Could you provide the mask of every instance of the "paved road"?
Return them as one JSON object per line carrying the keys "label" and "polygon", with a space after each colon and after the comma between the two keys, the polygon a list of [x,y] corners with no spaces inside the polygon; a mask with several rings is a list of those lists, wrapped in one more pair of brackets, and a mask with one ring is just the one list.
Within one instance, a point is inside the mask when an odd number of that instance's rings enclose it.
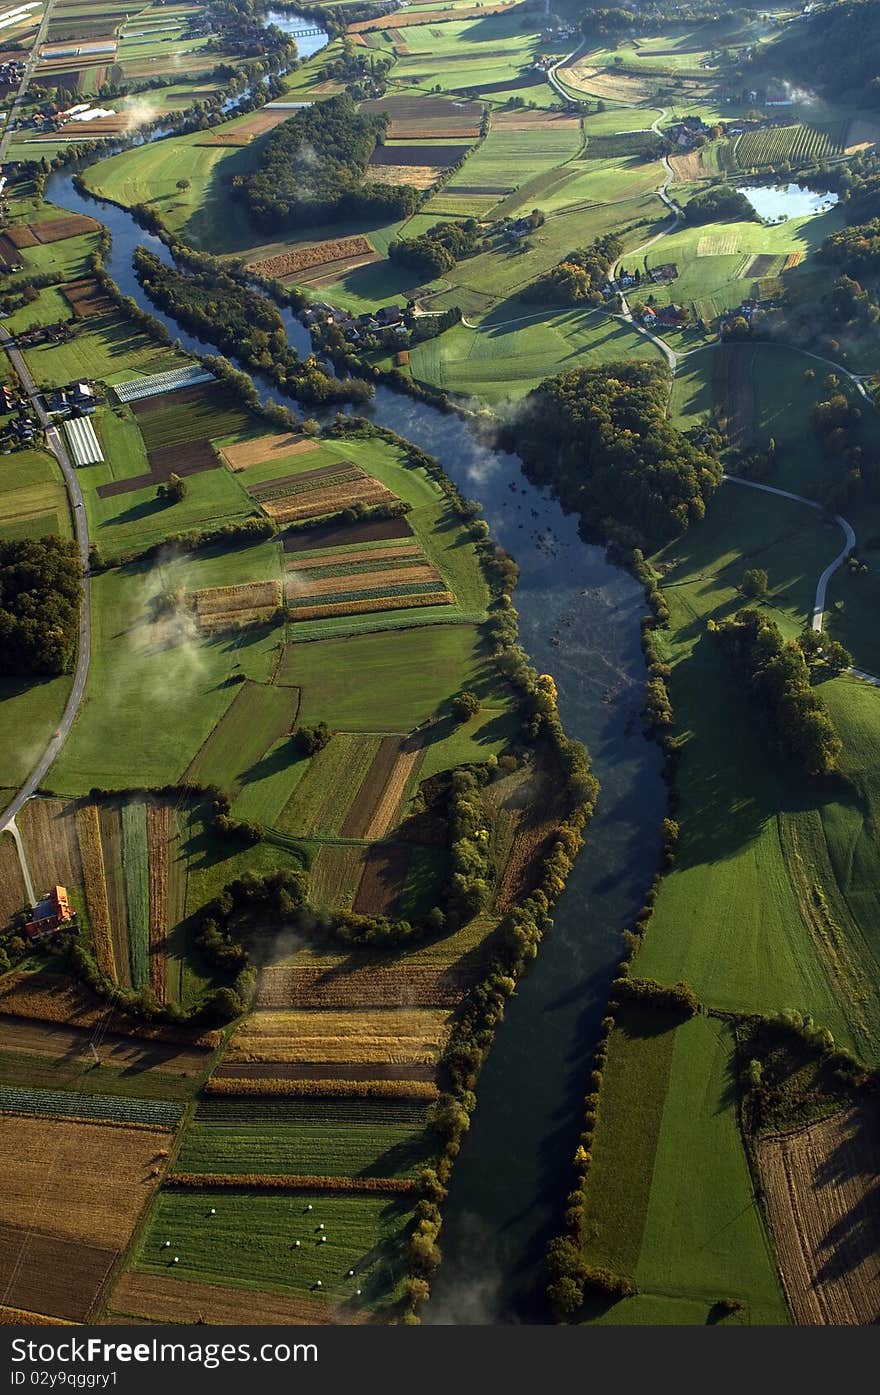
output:
{"label": "paved road", "polygon": [[46,0],[45,6],[39,27],[36,34],[33,46],[27,58],[20,85],[10,108],[4,131],[0,139],[0,168],[5,157],[13,126],[19,109],[26,95],[28,87],[38,60],[40,49],[45,39],[54,0]]}
{"label": "paved road", "polygon": [[0,815],[0,831],[8,827],[29,797],[36,792],[46,773],[60,751],[73,725],[85,692],[91,653],[91,616],[89,586],[89,538],[86,511],[80,485],[58,427],[53,425],[39,402],[35,385],[21,353],[13,347],[8,331],[0,324],[0,343],[5,349],[27,395],[33,404],[39,419],[46,431],[46,444],[55,456],[62,471],[70,502],[83,573],[84,593],[80,617],[80,632],[74,681],[61,722],[28,779],[7,808]]}
{"label": "paved road", "polygon": [[[823,571],[817,583],[811,625],[812,631],[823,633],[826,605],[827,588],[831,577],[847,559],[856,543],[855,533],[849,522],[841,514],[835,514],[834,520],[844,533],[844,548]],[[819,511],[820,505],[804,496],[734,475],[724,474],[723,480],[789,500]],[[846,669],[847,673],[876,687],[880,687],[880,677],[851,666]]]}

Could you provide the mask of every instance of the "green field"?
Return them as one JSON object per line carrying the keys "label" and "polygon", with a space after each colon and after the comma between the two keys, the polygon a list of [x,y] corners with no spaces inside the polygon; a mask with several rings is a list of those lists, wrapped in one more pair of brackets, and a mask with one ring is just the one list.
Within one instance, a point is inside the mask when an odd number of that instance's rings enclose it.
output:
{"label": "green field", "polygon": [[48,452],[38,449],[23,449],[0,457],[0,540],[14,540],[56,534],[66,538],[72,536],[70,512],[65,486],[57,463]]}
{"label": "green field", "polygon": [[322,1118],[311,1124],[192,1124],[186,1133],[175,1164],[178,1171],[205,1173],[245,1173],[377,1177],[413,1176],[429,1162],[430,1140],[426,1131],[392,1124],[332,1123]]}
{"label": "green field", "polygon": [[164,372],[181,366],[180,355],[171,347],[160,346],[114,311],[110,314],[92,317],[80,322],[72,338],[67,343],[29,348],[25,354],[28,366],[38,385],[61,387],[83,377],[114,383],[125,381],[138,375]]}
{"label": "green field", "polygon": [[[346,1304],[382,1312],[400,1296],[402,1281],[401,1240],[411,1214],[404,1203],[385,1197],[354,1197],[317,1194],[280,1195],[225,1191],[221,1192],[163,1192],[159,1196],[133,1256],[134,1268],[171,1276],[170,1253],[180,1257],[172,1276],[300,1295],[337,1305]],[[326,1244],[318,1243],[318,1225],[325,1223]],[[165,1238],[172,1239],[171,1251],[162,1249]],[[358,1286],[364,1291],[361,1301],[353,1295]],[[293,1250],[293,1240],[300,1239],[301,1249]],[[355,1269],[355,1278],[347,1278],[348,1269]],[[216,1209],[216,1215],[208,1216],[209,1207]]]}
{"label": "green field", "polygon": [[147,810],[144,803],[125,803],[121,811],[123,836],[123,869],[126,905],[128,913],[128,942],[132,985],[138,990],[148,988],[150,981],[149,907]]}
{"label": "green field", "polygon": [[[297,689],[247,681],[233,690],[234,694],[228,708],[189,768],[187,777],[195,783],[215,785],[234,794],[262,776],[261,768],[271,749],[295,728],[301,695]],[[292,760],[292,753],[288,751],[288,760]]]}
{"label": "green field", "polygon": [[87,1090],[90,1094],[106,1096],[113,1095],[128,1096],[148,1100],[189,1100],[194,1095],[199,1083],[195,1076],[165,1073],[153,1068],[134,1069],[129,1065],[119,1067],[106,1064],[85,1066],[81,1057],[52,1058],[15,1051],[0,1051],[0,1084],[41,1088],[57,1091],[67,1090],[79,1093]]}
{"label": "green field", "polygon": [[603,1083],[600,1119],[593,1145],[593,1164],[588,1179],[586,1259],[628,1276],[638,1287],[640,1297],[614,1305],[596,1316],[608,1324],[635,1322],[706,1324],[712,1306],[722,1298],[734,1298],[745,1306],[738,1320],[760,1325],[786,1323],[787,1315],[769,1242],[758,1208],[739,1130],[733,1074],[734,1035],[726,1022],[699,1016],[676,1028],[654,1009],[624,1012],[613,1034]]}

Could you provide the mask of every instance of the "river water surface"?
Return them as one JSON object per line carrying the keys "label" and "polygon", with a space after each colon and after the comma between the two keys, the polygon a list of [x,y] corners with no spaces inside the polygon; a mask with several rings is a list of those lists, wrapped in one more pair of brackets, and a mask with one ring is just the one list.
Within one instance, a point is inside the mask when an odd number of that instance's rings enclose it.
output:
{"label": "river water surface", "polygon": [[[641,589],[629,575],[608,564],[601,549],[581,542],[574,517],[567,517],[554,497],[526,481],[518,457],[481,446],[462,420],[380,386],[368,412],[376,422],[398,432],[436,457],[465,495],[479,499],[493,535],[518,561],[521,577],[514,600],[520,615],[520,641],[537,669],[554,675],[565,730],[588,745],[602,787],[598,810],[538,956],[518,988],[481,1076],[472,1127],[456,1165],[444,1217],[442,1263],[423,1320],[432,1323],[490,1323],[543,1320],[543,1248],[560,1224],[580,1127],[593,1046],[622,944],[621,933],[637,912],[657,863],[665,797],[659,748],[643,738],[638,717],[645,675],[638,623],[645,612]],[[48,179],[46,198],[66,210],[100,217],[113,235],[105,266],[122,291],[166,325],[186,350],[217,353],[147,301],[132,271],[134,247],[145,244],[167,263],[170,254],[160,240],[142,231],[126,211],[77,192],[70,176],[59,172]],[[308,332],[287,313],[288,334],[301,353],[309,349]],[[263,394],[271,396],[270,384],[257,382]]]}

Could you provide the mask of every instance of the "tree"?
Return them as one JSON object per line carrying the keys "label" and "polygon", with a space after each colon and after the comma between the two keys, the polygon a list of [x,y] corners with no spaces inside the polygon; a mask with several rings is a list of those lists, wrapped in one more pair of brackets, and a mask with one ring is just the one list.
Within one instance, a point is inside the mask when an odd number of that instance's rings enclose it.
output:
{"label": "tree", "polygon": [[330,741],[332,733],[326,722],[321,721],[313,725],[300,727],[294,735],[293,740],[296,747],[303,755],[312,756],[325,747]]}
{"label": "tree", "polygon": [[766,597],[769,587],[767,570],[759,568],[752,568],[744,571],[739,587],[741,594],[750,599],[762,599]]}
{"label": "tree", "polygon": [[163,499],[170,504],[179,503],[187,496],[188,487],[185,479],[175,473],[171,473],[167,481],[159,484],[157,491],[157,498]]}
{"label": "tree", "polygon": [[480,711],[480,701],[476,694],[469,690],[463,690],[452,700],[452,714],[455,721],[460,724],[472,719]]}
{"label": "tree", "polygon": [[190,188],[190,180],[186,178],[181,178],[176,181],[176,187],[180,192],[184,192]]}

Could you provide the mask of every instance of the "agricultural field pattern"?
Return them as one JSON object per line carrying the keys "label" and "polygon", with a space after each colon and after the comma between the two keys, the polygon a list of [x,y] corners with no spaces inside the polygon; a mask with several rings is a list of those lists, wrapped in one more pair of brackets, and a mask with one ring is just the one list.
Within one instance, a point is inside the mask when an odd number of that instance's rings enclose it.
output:
{"label": "agricultural field pattern", "polygon": [[273,5],[252,0],[53,0],[0,11],[0,1092],[0,1319],[5,1324],[548,1324],[623,1326],[873,1325],[880,1314],[880,823],[880,119],[880,0],[762,10],[658,3],[647,12],[549,0]]}

